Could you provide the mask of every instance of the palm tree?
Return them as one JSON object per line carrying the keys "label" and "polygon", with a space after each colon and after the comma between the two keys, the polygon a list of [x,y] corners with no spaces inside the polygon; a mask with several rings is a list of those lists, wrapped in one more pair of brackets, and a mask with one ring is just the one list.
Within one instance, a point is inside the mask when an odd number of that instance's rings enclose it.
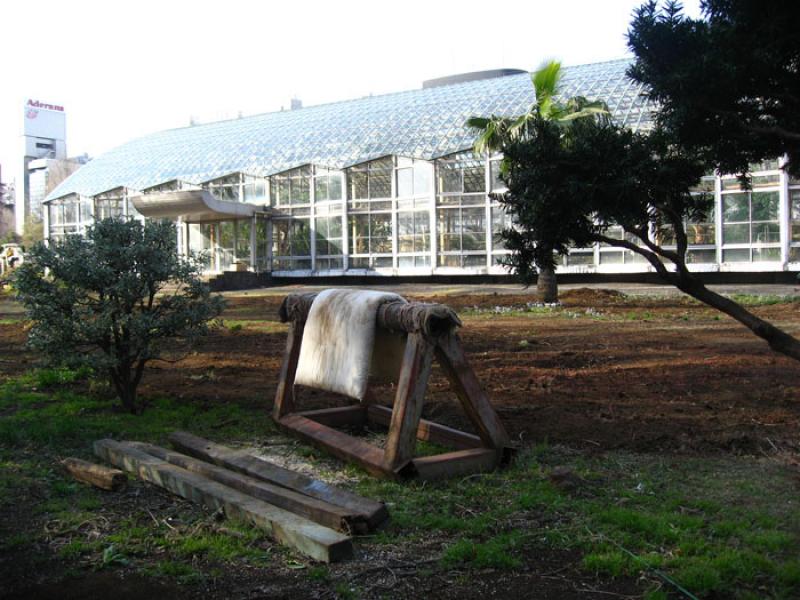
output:
{"label": "palm tree", "polygon": [[[525,139],[528,135],[530,125],[536,118],[557,123],[563,128],[564,141],[568,141],[569,126],[577,119],[586,118],[608,118],[608,110],[605,103],[599,101],[589,102],[586,98],[578,96],[561,103],[556,98],[563,73],[560,61],[551,60],[542,64],[531,76],[535,94],[535,102],[526,113],[517,117],[470,117],[466,124],[480,132],[473,146],[475,153],[482,155],[489,152],[502,152],[504,145]],[[540,269],[537,279],[537,290],[540,300],[550,303],[558,301],[558,291],[555,270],[551,269]],[[505,172],[504,165],[501,161],[501,172]]]}

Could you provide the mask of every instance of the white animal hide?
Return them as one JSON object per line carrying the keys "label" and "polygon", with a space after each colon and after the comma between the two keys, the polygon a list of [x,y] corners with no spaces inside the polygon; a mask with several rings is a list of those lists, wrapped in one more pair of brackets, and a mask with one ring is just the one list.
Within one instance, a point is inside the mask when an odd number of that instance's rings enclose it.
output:
{"label": "white animal hide", "polygon": [[406,336],[380,331],[376,338],[376,325],[377,311],[380,305],[387,302],[406,301],[397,294],[363,290],[330,289],[319,293],[312,304],[304,330],[295,383],[306,386],[342,394],[360,400],[364,399],[371,370],[378,376],[396,379],[403,353]]}

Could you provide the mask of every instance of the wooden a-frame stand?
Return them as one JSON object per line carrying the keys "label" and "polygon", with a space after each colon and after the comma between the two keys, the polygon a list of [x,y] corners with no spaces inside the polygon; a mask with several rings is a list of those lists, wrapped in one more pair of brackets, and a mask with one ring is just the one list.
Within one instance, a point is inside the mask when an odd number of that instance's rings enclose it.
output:
{"label": "wooden a-frame stand", "polygon": [[[305,323],[315,294],[290,294],[283,302],[280,312],[281,320],[290,324],[286,348],[273,410],[273,418],[281,428],[342,459],[355,462],[377,477],[400,479],[410,478],[435,479],[491,470],[509,461],[513,453],[508,434],[468,362],[455,329],[461,323],[452,310],[442,305],[413,303],[387,303],[378,310],[377,325],[393,331],[406,332],[407,340],[392,409],[367,402],[345,407],[301,412],[295,410],[294,383]],[[438,360],[479,435],[470,434],[420,418],[434,356]],[[367,422],[389,427],[385,450],[335,429],[342,426],[363,427]],[[446,454],[414,458],[416,439],[427,440],[454,449]]]}

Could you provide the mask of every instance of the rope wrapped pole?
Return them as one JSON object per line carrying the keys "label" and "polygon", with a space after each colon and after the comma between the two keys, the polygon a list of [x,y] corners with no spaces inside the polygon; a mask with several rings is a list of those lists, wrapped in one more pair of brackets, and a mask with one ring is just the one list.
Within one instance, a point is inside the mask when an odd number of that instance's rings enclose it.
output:
{"label": "rope wrapped pole", "polygon": [[[391,331],[410,333],[420,333],[429,338],[439,338],[451,333],[462,324],[456,313],[449,307],[441,304],[431,303],[419,303],[389,302],[380,306],[377,312],[377,325]],[[307,319],[312,304],[316,296],[313,292],[304,294],[288,294],[279,308],[279,317],[282,322],[295,322],[304,323]]]}

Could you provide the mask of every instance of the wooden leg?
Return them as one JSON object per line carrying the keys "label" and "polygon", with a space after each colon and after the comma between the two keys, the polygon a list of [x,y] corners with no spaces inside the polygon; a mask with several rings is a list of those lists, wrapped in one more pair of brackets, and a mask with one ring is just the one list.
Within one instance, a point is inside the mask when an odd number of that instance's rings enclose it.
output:
{"label": "wooden leg", "polygon": [[481,440],[490,448],[500,450],[510,445],[510,439],[504,427],[497,414],[491,405],[474,372],[468,362],[459,338],[454,332],[439,339],[435,350],[444,371],[454,388],[461,402],[466,413],[475,427]]}
{"label": "wooden leg", "polygon": [[294,383],[302,341],[304,326],[304,322],[291,321],[289,328],[286,351],[281,369],[273,410],[273,418],[277,420],[290,413],[294,412]]}
{"label": "wooden leg", "polygon": [[384,464],[387,469],[396,471],[413,458],[417,431],[421,416],[425,392],[431,370],[434,346],[419,333],[410,333],[408,337],[399,378],[386,445]]}

